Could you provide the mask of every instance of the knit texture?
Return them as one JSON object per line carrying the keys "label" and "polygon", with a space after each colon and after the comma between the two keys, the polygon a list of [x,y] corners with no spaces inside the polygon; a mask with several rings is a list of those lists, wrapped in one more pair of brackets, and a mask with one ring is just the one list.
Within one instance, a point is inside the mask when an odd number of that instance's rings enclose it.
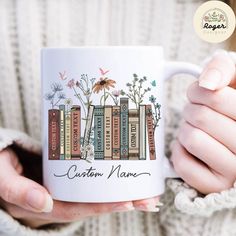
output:
{"label": "knit texture", "polygon": [[[41,132],[40,108],[41,104],[40,83],[40,48],[46,46],[57,47],[91,45],[163,45],[167,60],[182,60],[198,64],[214,52],[216,48],[224,48],[223,44],[216,45],[203,42],[196,35],[192,26],[192,20],[195,10],[204,1],[200,0],[172,0],[166,1],[156,0],[35,0],[0,0],[0,104],[0,151],[13,143],[36,154],[41,154],[40,140]],[[152,236],[156,235],[169,236],[188,235],[195,236],[236,235],[235,223],[236,215],[236,185],[231,189],[219,193],[215,193],[202,197],[193,189],[180,180],[173,180],[169,179],[162,200],[165,204],[159,213],[145,213],[136,211],[124,213],[107,214],[71,224],[59,226],[50,230],[33,230],[20,224],[4,211],[0,209],[0,235],[16,235],[20,236],[35,235],[53,235],[102,236],[106,235],[123,236]],[[166,153],[170,155],[169,144],[174,137],[181,117],[181,111],[186,101],[186,88],[195,79],[190,76],[177,75],[166,83]],[[235,53],[230,55],[235,58]]]}

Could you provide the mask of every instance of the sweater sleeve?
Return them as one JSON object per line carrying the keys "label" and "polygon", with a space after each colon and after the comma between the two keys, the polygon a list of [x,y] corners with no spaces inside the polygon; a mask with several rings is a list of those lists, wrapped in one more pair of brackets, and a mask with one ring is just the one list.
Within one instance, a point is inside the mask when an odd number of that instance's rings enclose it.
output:
{"label": "sweater sleeve", "polygon": [[[64,236],[71,235],[82,226],[83,222],[78,222],[67,224],[56,224],[46,227],[43,229],[31,229],[31,228],[21,224],[20,222],[13,218],[6,212],[0,208],[0,235],[4,235],[15,236],[15,235],[22,236]],[[0,128],[0,151],[9,146],[13,145],[13,144],[21,148],[34,154],[41,154],[41,146],[39,142],[33,139],[26,134],[19,131],[8,129]]]}
{"label": "sweater sleeve", "polygon": [[[175,193],[175,198],[174,202],[177,209],[184,213],[192,215],[210,216],[216,211],[227,209],[231,209],[236,207],[236,180],[234,183],[233,187],[229,189],[222,191],[218,193],[212,193],[204,196],[196,191],[196,190],[192,188],[180,179],[168,179],[167,183],[167,187],[171,189]],[[214,55],[220,51],[221,52],[228,53],[232,60],[236,63],[236,52],[227,52],[223,50],[217,50]],[[170,112],[174,114],[171,114],[176,117],[177,116],[176,120],[180,119],[179,111],[173,110],[173,107]],[[169,124],[170,129],[172,129],[172,134],[176,133],[175,132],[176,124]],[[210,57],[205,60],[203,64],[206,64],[213,57]]]}

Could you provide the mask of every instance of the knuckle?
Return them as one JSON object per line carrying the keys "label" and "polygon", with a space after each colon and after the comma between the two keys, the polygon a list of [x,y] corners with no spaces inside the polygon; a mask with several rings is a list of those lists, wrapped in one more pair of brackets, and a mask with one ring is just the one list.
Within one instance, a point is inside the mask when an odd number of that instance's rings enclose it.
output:
{"label": "knuckle", "polygon": [[183,179],[186,174],[186,170],[183,168],[183,161],[181,165],[181,163],[176,166],[175,165],[175,170],[178,176],[182,177]]}
{"label": "knuckle", "polygon": [[183,146],[191,153],[194,153],[197,148],[198,150],[199,146],[199,141],[200,139],[199,130],[195,128],[192,128],[188,130],[189,131],[185,133],[185,137],[182,141]]}
{"label": "knuckle", "polygon": [[192,101],[193,93],[193,91],[197,88],[198,82],[196,81],[193,83],[187,88],[186,95],[189,101]]}
{"label": "knuckle", "polygon": [[66,207],[65,206],[62,202],[60,205],[58,205],[52,213],[51,212],[53,218],[61,222],[71,222],[76,220],[80,218],[80,212],[78,208],[72,204],[68,203]]}
{"label": "knuckle", "polygon": [[72,209],[62,209],[60,213],[61,218],[66,221],[73,221],[75,217],[74,214],[75,216],[75,214]]}
{"label": "knuckle", "polygon": [[222,106],[225,102],[225,97],[223,93],[221,92],[216,92],[214,93],[213,93],[209,100],[209,105],[214,108],[218,108]]}
{"label": "knuckle", "polygon": [[173,164],[175,170],[179,176],[181,176],[185,174],[185,167],[184,169],[185,163],[185,158],[181,155],[180,154],[177,158],[177,155],[174,159]]}
{"label": "knuckle", "polygon": [[[206,183],[201,187],[204,189],[198,189],[205,194],[214,193],[219,193],[223,191],[231,188],[232,186],[233,188],[233,182],[226,178],[221,176],[215,176],[215,180],[210,181],[206,181]],[[214,185],[213,183],[214,181]]]}
{"label": "knuckle", "polygon": [[18,219],[22,217],[22,211],[18,209],[14,205],[8,204],[6,206],[6,210],[13,218],[17,218]]}
{"label": "knuckle", "polygon": [[101,209],[99,207],[95,206],[94,205],[91,209],[91,215],[99,215],[101,211]]}
{"label": "knuckle", "polygon": [[2,184],[2,191],[1,195],[2,199],[3,199],[7,202],[11,202],[12,198],[13,192],[12,188],[8,181],[3,181]]}
{"label": "knuckle", "polygon": [[205,106],[200,105],[198,108],[198,110],[193,118],[195,122],[195,125],[199,127],[204,127],[209,124],[210,112],[209,108]]}
{"label": "knuckle", "polygon": [[230,182],[226,181],[221,181],[223,182],[219,182],[216,184],[215,185],[209,184],[209,188],[207,192],[207,193],[220,192],[221,192],[228,189],[232,187],[232,184]]}
{"label": "knuckle", "polygon": [[91,206],[91,210],[90,215],[98,215],[105,211],[106,211],[106,204],[95,204]]}
{"label": "knuckle", "polygon": [[214,191],[220,192],[224,190],[226,190],[232,187],[233,185],[233,183],[229,180],[225,178],[224,180],[219,181],[219,183],[217,187],[217,188],[219,188]]}
{"label": "knuckle", "polygon": [[60,209],[60,211],[57,211],[57,212],[53,214],[53,218],[54,216],[57,220],[64,221],[69,222],[67,221],[72,221],[72,215],[70,210],[66,209]]}

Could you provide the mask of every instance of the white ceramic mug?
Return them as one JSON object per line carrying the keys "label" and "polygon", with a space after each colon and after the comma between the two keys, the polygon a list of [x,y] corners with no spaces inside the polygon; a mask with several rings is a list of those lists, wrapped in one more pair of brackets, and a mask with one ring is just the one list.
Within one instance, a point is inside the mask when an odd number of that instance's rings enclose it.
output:
{"label": "white ceramic mug", "polygon": [[112,202],[142,199],[159,195],[164,192],[164,180],[168,177],[177,177],[164,154],[164,82],[173,75],[179,73],[186,73],[198,76],[201,71],[201,67],[185,62],[169,62],[164,59],[162,46],[144,46],[132,47],[108,46],[106,47],[50,48],[42,49],[42,85],[43,111],[42,116],[43,138],[43,169],[44,183],[54,199],[75,202]]}

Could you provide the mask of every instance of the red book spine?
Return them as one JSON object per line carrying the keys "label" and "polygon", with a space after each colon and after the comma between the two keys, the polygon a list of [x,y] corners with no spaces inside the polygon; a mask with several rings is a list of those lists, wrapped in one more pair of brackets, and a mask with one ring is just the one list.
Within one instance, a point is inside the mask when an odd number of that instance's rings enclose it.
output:
{"label": "red book spine", "polygon": [[56,109],[50,109],[48,112],[48,150],[49,160],[59,160],[60,158],[60,111]]}
{"label": "red book spine", "polygon": [[146,105],[146,116],[147,130],[148,136],[149,148],[150,160],[154,160],[156,159],[155,142],[154,132],[153,125],[153,118],[152,109],[151,105]]}
{"label": "red book spine", "polygon": [[80,141],[81,133],[81,111],[80,106],[73,106],[71,109],[71,159],[80,159],[81,157]]}

